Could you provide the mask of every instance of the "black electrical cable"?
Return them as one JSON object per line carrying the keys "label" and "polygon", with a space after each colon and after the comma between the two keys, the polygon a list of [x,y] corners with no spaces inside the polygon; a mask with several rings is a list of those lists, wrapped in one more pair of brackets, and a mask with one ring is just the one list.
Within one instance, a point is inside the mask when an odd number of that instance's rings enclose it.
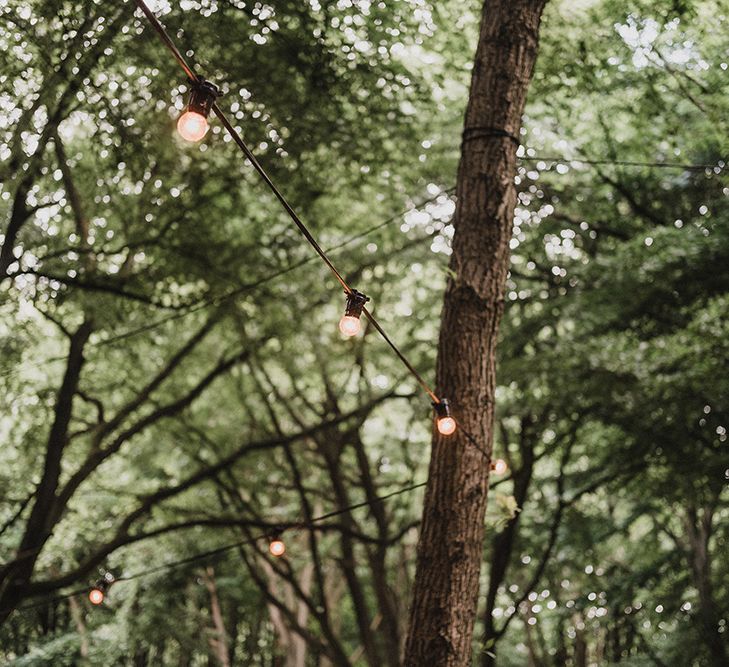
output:
{"label": "black electrical cable", "polygon": [[[117,577],[110,583],[128,581],[140,578],[218,556],[241,546],[246,546],[271,537],[273,532],[267,531],[255,537],[226,544],[216,548],[197,553],[181,559],[160,564],[160,565]],[[405,486],[372,499],[353,504],[318,516],[307,522],[294,522],[287,524],[276,523],[279,532],[292,531],[311,528],[315,524],[330,518],[344,514],[409,492],[425,486],[425,481]],[[20,606],[11,611],[22,611],[40,607],[88,592],[90,588],[84,587],[65,594],[55,596],[51,598]]]}
{"label": "black electrical cable", "polygon": [[68,593],[58,595],[35,602],[22,605],[13,609],[7,609],[3,610],[3,613],[10,611],[23,611],[43,607],[53,603],[62,601],[66,599],[87,593],[89,591],[89,587],[83,587],[85,588],[80,588]]}
{"label": "black electrical cable", "polygon": [[197,81],[198,77],[190,67],[169,36],[164,28],[159,22],[154,14],[144,2],[136,0],[136,4],[144,14],[167,47],[171,52],[190,80],[191,81]]}
{"label": "black electrical cable", "polygon": [[367,308],[363,306],[362,311],[370,322],[383,338],[405,366],[418,382],[434,403],[440,403],[440,399],[429,386],[418,372],[387,334],[377,320]]}
{"label": "black electrical cable", "polygon": [[[308,242],[314,249],[340,283],[347,294],[352,294],[352,289],[328,257],[316,240],[263,168],[237,131],[229,121],[216,102],[212,109],[232,138],[279,201],[284,209]],[[138,4],[144,0],[137,0]]]}
{"label": "black electrical cable", "polygon": [[151,575],[161,571],[167,571],[179,567],[217,556],[239,547],[253,544],[267,536],[265,533],[254,538],[243,540],[228,544],[206,551],[197,553],[185,558],[161,564],[152,568],[138,571],[128,575],[123,575],[115,579],[115,582],[128,581]]}
{"label": "black electrical cable", "polygon": [[660,168],[694,170],[704,170],[708,169],[713,170],[718,167],[720,169],[724,168],[719,164],[700,164],[669,162],[640,161],[612,159],[572,158],[567,158],[559,156],[532,156],[526,155],[516,158],[519,160],[529,162],[579,163],[593,165],[640,167]]}
{"label": "black electrical cable", "polygon": [[[368,506],[375,502],[379,502],[408,492],[425,486],[428,482],[421,482],[406,486],[384,495],[374,498],[373,501],[363,501],[338,510],[333,511],[316,517],[311,519],[311,523],[315,523],[337,516],[347,513],[353,510]],[[310,527],[305,523],[301,523],[299,527],[306,528]]]}
{"label": "black electrical cable", "polygon": [[224,545],[208,551],[198,553],[188,557],[166,563],[128,575],[122,575],[115,581],[122,581],[134,579],[153,574],[157,572],[213,557],[238,547],[256,543],[262,539],[271,538],[273,529],[279,532],[292,531],[313,528],[313,524],[363,508],[370,506],[375,502],[380,502],[409,492],[425,486],[427,482],[420,482],[403,487],[384,495],[376,497],[371,501],[367,500],[314,517],[308,522],[293,522],[287,523],[277,522],[276,527],[253,538],[238,541]]}
{"label": "black electrical cable", "polygon": [[[276,271],[268,274],[253,282],[235,288],[220,296],[205,300],[195,305],[183,312],[177,312],[159,319],[153,322],[117,335],[99,342],[96,346],[106,346],[155,328],[170,321],[176,320],[201,309],[213,305],[220,305],[228,300],[241,294],[253,292],[263,285],[281,277],[313,261],[315,257],[310,255]],[[351,236],[337,244],[326,248],[324,252],[328,254],[335,252],[358,240],[367,236],[389,225],[411,211],[417,210],[435,201],[443,195],[451,194],[456,190],[454,186],[416,204],[360,232]]]}
{"label": "black electrical cable", "polygon": [[459,428],[464,434],[471,445],[476,449],[490,462],[491,456],[485,449],[481,447],[476,438],[466,429],[459,423]]}
{"label": "black electrical cable", "polygon": [[[142,570],[129,575],[122,575],[114,581],[126,581],[136,579],[166,570],[171,569],[216,556],[241,546],[246,546],[271,537],[273,532],[269,531],[252,538],[238,541],[181,559],[162,564],[153,568]],[[288,531],[293,531],[313,528],[313,524],[369,506],[376,502],[380,502],[399,495],[424,487],[427,482],[420,482],[403,487],[384,495],[377,497],[371,501],[363,501],[313,518],[308,522],[276,523],[276,530],[279,534]]]}
{"label": "black electrical cable", "polygon": [[[253,282],[235,288],[220,296],[206,299],[191,306],[185,310],[178,311],[146,324],[133,328],[111,337],[89,344],[90,347],[102,347],[115,344],[121,341],[154,329],[167,323],[181,318],[210,306],[219,305],[236,296],[246,293],[252,293],[262,286],[287,274],[315,260],[314,256],[309,255],[269,274],[265,275]],[[361,231],[326,249],[326,253],[337,252],[348,245],[369,235],[391,224],[408,213],[419,209],[437,200],[443,195],[453,194],[456,190],[454,186],[440,192],[433,196],[409,207],[370,227]],[[25,369],[40,367],[47,364],[65,361],[67,356],[58,356],[23,365],[22,368],[15,368],[0,374],[0,377],[9,377]],[[426,240],[434,234],[430,234],[421,240]]]}
{"label": "black electrical cable", "polygon": [[[341,284],[347,294],[351,293],[352,289],[326,255],[313,236],[272,180],[217,104],[212,104],[212,110],[219,119],[231,137],[282,205],[302,234],[330,269],[333,274]],[[136,5],[140,8],[157,33],[185,72],[191,82],[195,82],[201,80],[179,51],[165,29],[143,0],[135,0]]]}
{"label": "black electrical cable", "polygon": [[[351,295],[354,291],[348,284],[319,245],[311,233],[263,168],[237,131],[229,121],[218,105],[214,103],[211,108],[229,134],[276,197],[307,241],[314,249],[343,287],[346,294]],[[199,81],[198,77],[179,52],[161,24],[145,4],[144,0],[135,0],[136,4],[143,12],[161,38],[163,42],[173,54],[185,72],[192,81]],[[398,347],[385,333],[383,329],[372,313],[365,309],[363,311],[370,322],[383,337],[433,401],[438,404],[440,400]]]}

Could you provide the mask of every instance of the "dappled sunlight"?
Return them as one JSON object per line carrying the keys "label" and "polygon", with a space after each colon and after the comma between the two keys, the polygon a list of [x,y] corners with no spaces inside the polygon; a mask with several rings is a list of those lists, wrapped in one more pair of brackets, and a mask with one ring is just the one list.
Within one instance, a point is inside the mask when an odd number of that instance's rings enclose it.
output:
{"label": "dappled sunlight", "polygon": [[[474,59],[481,7],[449,2],[148,0],[147,4],[193,71],[219,87],[219,95],[188,75],[135,3],[0,0],[0,280],[0,662],[11,664],[137,664],[306,665],[317,663],[401,667],[406,642],[433,621],[432,608],[462,625],[438,635],[478,667],[534,665],[719,665],[726,652],[729,594],[721,566],[729,539],[727,416],[729,340],[728,71],[725,9],[713,0],[666,4],[553,0],[542,17],[537,58],[521,120],[469,107],[469,81],[495,71]],[[412,605],[450,582],[459,599]],[[483,106],[522,99],[513,91],[483,95]],[[504,33],[493,59],[507,53],[518,21]],[[415,571],[436,565],[423,587]]]}

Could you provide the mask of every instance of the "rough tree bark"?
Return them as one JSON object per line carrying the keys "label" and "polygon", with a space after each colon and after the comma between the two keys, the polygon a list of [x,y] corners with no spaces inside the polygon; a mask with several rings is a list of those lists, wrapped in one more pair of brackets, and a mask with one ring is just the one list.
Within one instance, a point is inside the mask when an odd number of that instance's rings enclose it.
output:
{"label": "rough tree bark", "polygon": [[430,665],[466,667],[470,663],[472,636],[477,604],[492,437],[495,378],[495,345],[502,311],[516,193],[514,182],[517,144],[528,86],[538,51],[538,31],[545,0],[485,0],[466,114],[457,185],[457,202],[454,220],[455,234],[442,316],[438,356],[437,383],[439,395],[450,399],[461,428],[452,437],[434,435],[404,664],[411,667]]}

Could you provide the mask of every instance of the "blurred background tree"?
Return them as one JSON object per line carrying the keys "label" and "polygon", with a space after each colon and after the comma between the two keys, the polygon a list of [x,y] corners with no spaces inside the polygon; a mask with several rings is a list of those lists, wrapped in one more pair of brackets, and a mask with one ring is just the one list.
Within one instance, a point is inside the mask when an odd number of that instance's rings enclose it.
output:
{"label": "blurred background tree", "polygon": [[[430,408],[374,331],[344,342],[335,329],[345,299],[216,122],[201,144],[184,145],[172,130],[187,95],[185,80],[131,3],[10,2],[3,4],[0,139],[1,178],[0,409],[0,645],[4,662],[16,665],[397,665],[402,645],[422,497],[417,489],[382,501],[378,497],[425,480]],[[475,662],[486,665],[726,665],[729,592],[723,555],[727,544],[728,271],[727,6],[722,0],[645,2],[552,0],[544,16],[541,49],[525,119],[508,299],[499,352],[496,452],[511,468],[493,481]],[[431,376],[454,207],[451,196],[480,5],[475,3],[312,2],[156,2],[153,6],[187,56],[224,91],[221,103],[301,215],[349,278],[372,297],[376,313],[426,376]],[[107,570],[122,578],[364,501],[370,504],[286,535],[287,557],[274,561],[262,541],[113,585],[102,608],[91,607],[82,591]],[[638,166],[624,162],[699,164],[708,168]]]}

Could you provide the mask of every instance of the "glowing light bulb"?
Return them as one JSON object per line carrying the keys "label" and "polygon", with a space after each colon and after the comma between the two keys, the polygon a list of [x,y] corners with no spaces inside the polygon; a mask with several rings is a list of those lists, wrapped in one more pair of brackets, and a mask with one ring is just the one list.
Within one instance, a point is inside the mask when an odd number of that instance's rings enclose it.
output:
{"label": "glowing light bulb", "polygon": [[283,555],[286,550],[284,542],[279,538],[275,538],[269,542],[269,551],[271,555],[275,557],[279,557]]}
{"label": "glowing light bulb", "polygon": [[177,125],[178,133],[186,140],[192,142],[200,141],[205,135],[209,129],[209,125],[205,116],[195,111],[188,110],[180,116]]}
{"label": "glowing light bulb", "polygon": [[351,337],[358,334],[361,328],[361,323],[359,317],[356,317],[348,315],[344,315],[340,320],[339,325],[339,330],[344,336]]}
{"label": "glowing light bulb", "polygon": [[438,419],[437,424],[438,431],[443,435],[450,435],[455,432],[457,426],[454,418],[450,417],[445,417]]}
{"label": "glowing light bulb", "polygon": [[508,469],[508,465],[504,459],[499,458],[491,462],[491,470],[494,474],[498,475],[502,475],[506,473]]}
{"label": "glowing light bulb", "polygon": [[94,588],[89,591],[88,597],[91,603],[95,605],[100,605],[104,600],[104,592],[99,588]]}
{"label": "glowing light bulb", "polygon": [[361,328],[360,318],[364,308],[365,304],[370,299],[364,294],[354,289],[349,292],[345,292],[347,299],[345,313],[339,323],[340,332],[345,336],[350,337],[357,335]]}
{"label": "glowing light bulb", "polygon": [[207,119],[219,93],[218,88],[213,84],[203,79],[199,79],[191,84],[191,92],[186,110],[180,117],[177,123],[178,132],[186,140],[192,142],[200,141],[205,136],[209,127]]}
{"label": "glowing light bulb", "polygon": [[439,433],[446,436],[454,433],[457,428],[457,423],[451,414],[450,405],[448,399],[443,398],[433,404],[436,414],[436,426]]}

